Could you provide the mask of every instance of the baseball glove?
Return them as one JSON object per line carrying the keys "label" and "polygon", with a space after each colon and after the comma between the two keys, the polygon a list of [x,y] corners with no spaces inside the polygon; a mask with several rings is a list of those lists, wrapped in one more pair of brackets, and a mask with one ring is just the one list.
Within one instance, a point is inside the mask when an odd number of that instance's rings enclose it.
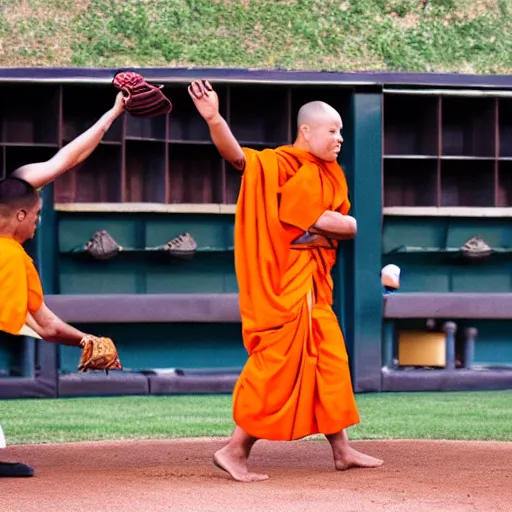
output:
{"label": "baseball glove", "polygon": [[190,233],[185,232],[180,234],[176,236],[170,240],[163,246],[163,250],[167,252],[171,255],[183,259],[189,259],[193,257],[197,249],[197,243],[194,239]]}
{"label": "baseball glove", "polygon": [[172,105],[168,98],[162,92],[163,85],[155,86],[148,83],[139,73],[129,72],[118,72],[113,79],[113,85],[123,93],[125,109],[129,114],[135,117],[148,118],[170,113],[172,109]]}
{"label": "baseball glove", "polygon": [[112,340],[107,337],[99,337],[88,335],[81,340],[80,345],[82,351],[80,361],[78,367],[79,371],[87,372],[89,370],[104,370],[108,374],[109,370],[122,370],[122,366],[120,362],[117,350]]}
{"label": "baseball glove", "polygon": [[462,253],[466,258],[475,259],[483,258],[488,256],[492,254],[492,249],[481,237],[475,236],[465,242],[461,248]]}
{"label": "baseball glove", "polygon": [[291,249],[311,249],[317,247],[327,248],[332,249],[336,249],[335,243],[329,238],[323,235],[308,232],[295,239],[291,244]]}
{"label": "baseball glove", "polygon": [[84,248],[93,258],[100,260],[107,260],[112,258],[124,249],[120,244],[118,244],[114,239],[105,229],[94,233],[91,239],[85,244]]}

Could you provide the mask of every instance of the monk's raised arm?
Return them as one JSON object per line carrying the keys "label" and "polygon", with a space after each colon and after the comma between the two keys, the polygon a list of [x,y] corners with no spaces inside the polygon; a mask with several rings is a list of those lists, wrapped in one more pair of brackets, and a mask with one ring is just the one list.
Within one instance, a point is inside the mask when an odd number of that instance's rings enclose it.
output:
{"label": "monk's raised arm", "polygon": [[88,129],[61,149],[48,161],[28,164],[17,169],[13,172],[13,176],[24,180],[31,184],[36,189],[40,188],[54,181],[61,175],[84,161],[96,148],[112,124],[124,111],[123,95],[120,91],[116,97],[114,106],[108,111],[95,123]]}
{"label": "monk's raised arm", "polygon": [[357,222],[355,218],[351,216],[340,214],[342,213],[331,211],[325,211],[318,219],[310,229],[309,232],[317,234],[321,234],[337,240],[345,240],[354,238],[357,233]]}
{"label": "monk's raised arm", "polygon": [[188,88],[189,93],[197,109],[208,125],[212,140],[222,157],[229,162],[238,170],[243,171],[245,167],[246,160],[243,150],[231,131],[227,123],[220,113],[218,96],[208,81],[194,81]]}

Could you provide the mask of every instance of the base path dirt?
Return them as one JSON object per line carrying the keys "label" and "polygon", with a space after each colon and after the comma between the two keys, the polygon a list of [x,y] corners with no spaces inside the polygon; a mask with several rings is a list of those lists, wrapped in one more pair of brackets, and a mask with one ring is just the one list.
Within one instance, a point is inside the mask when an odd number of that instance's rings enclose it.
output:
{"label": "base path dirt", "polygon": [[311,440],[283,443],[262,441],[254,447],[250,468],[270,474],[270,480],[254,483],[237,483],[211,464],[212,453],[226,442],[222,439],[189,439],[183,440],[98,442],[12,446],[2,452],[3,460],[20,461],[32,465],[37,473],[34,478],[0,479],[0,511],[5,512],[91,512],[96,511],[157,512],[166,511],[189,512],[275,512],[305,511],[318,512],[372,512],[376,511],[411,512],[468,512],[475,511],[510,512],[512,508],[512,443],[423,441],[365,441],[352,443],[355,448],[385,460],[383,467],[372,469],[355,469],[340,473],[334,470],[329,445],[324,441]]}

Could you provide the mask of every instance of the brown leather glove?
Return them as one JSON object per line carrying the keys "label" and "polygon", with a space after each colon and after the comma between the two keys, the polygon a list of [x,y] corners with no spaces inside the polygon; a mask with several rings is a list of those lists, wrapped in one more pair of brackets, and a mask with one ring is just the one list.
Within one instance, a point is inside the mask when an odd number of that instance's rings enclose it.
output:
{"label": "brown leather glove", "polygon": [[107,337],[98,337],[91,335],[87,335],[81,340],[80,345],[82,350],[78,370],[85,372],[88,370],[104,370],[108,374],[109,370],[117,369],[122,371],[122,366],[120,362],[117,350],[115,345],[111,339]]}
{"label": "brown leather glove", "polygon": [[153,117],[171,112],[172,108],[172,104],[162,91],[163,85],[155,86],[150,84],[138,73],[127,71],[129,72],[118,72],[113,79],[113,85],[123,92],[125,109],[129,114],[135,117],[146,118]]}

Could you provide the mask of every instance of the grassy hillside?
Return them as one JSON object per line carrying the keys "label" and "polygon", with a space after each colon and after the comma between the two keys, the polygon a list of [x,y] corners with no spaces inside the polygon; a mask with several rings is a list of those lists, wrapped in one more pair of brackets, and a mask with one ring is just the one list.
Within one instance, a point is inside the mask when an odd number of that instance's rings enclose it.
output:
{"label": "grassy hillside", "polygon": [[0,0],[0,66],[114,66],[198,66],[336,70],[374,70],[459,72],[468,73],[512,73],[512,0],[47,0]]}

